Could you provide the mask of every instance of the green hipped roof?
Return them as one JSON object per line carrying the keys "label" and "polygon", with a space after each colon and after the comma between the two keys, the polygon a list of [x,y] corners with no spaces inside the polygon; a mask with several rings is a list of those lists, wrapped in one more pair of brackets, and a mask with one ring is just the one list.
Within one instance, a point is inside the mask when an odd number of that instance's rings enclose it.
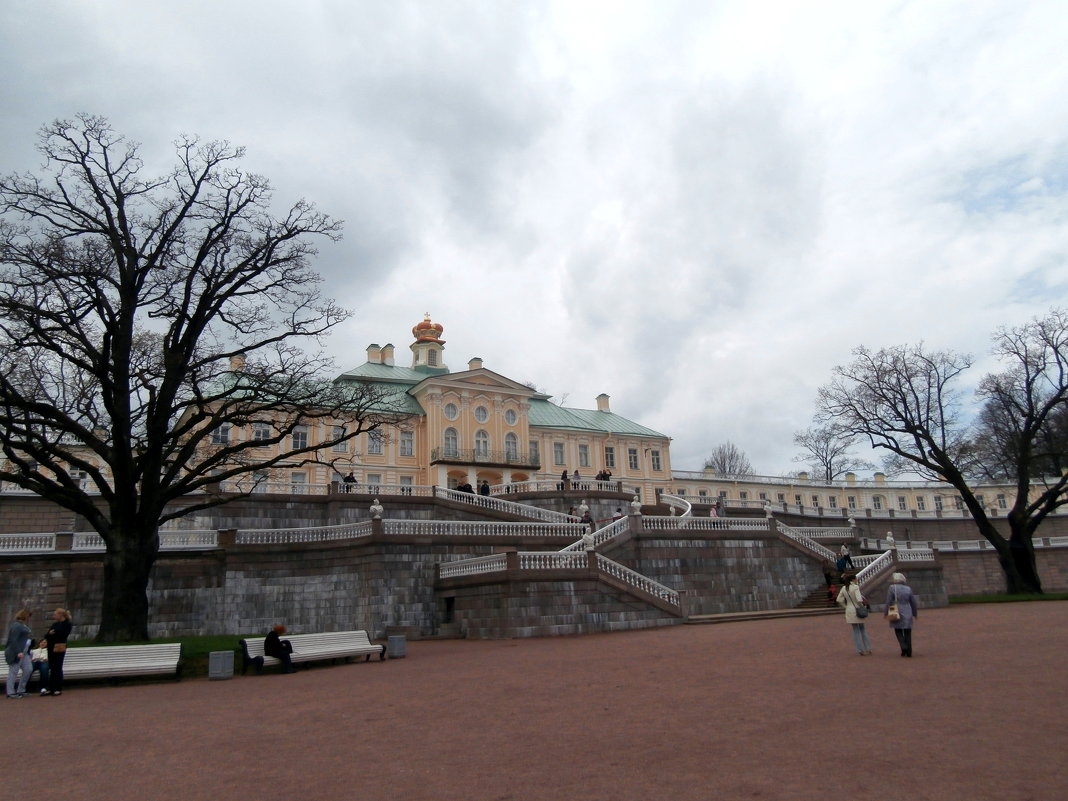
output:
{"label": "green hipped roof", "polygon": [[[641,425],[614,413],[595,410],[577,409],[558,406],[542,397],[530,398],[530,425],[534,427],[601,432],[613,434],[667,439],[666,435]],[[339,376],[335,381],[364,380],[389,386],[392,390],[389,399],[391,409],[408,414],[421,415],[425,412],[415,398],[408,393],[415,385],[432,376],[449,374],[447,369],[422,368],[418,369],[367,362]]]}
{"label": "green hipped roof", "polygon": [[558,406],[546,400],[532,399],[530,403],[530,426],[563,429],[584,430],[645,437],[666,438],[666,435],[641,425],[614,413],[594,410],[576,409]]}

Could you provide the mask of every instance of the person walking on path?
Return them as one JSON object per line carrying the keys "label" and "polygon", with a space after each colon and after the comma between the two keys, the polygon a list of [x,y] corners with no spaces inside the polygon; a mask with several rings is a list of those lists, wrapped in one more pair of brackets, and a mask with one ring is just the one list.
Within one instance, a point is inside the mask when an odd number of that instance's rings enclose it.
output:
{"label": "person walking on path", "polygon": [[[888,589],[884,618],[888,619],[900,646],[902,657],[912,657],[912,630],[914,621],[918,616],[916,596],[906,582],[906,578],[902,573],[896,572],[891,577],[891,585]],[[891,620],[890,610],[892,606],[896,608],[898,616],[897,620]]]}
{"label": "person walking on path", "polygon": [[840,578],[844,579],[845,571],[854,569],[854,564],[849,549],[844,543],[840,549],[838,557],[836,561],[836,567]]}
{"label": "person walking on path", "polygon": [[845,618],[852,628],[854,642],[858,655],[871,655],[871,645],[865,627],[865,619],[867,615],[867,607],[859,588],[855,574],[849,573],[844,578],[845,584],[838,593],[836,602],[845,608]]}
{"label": "person walking on path", "polygon": [[42,687],[40,695],[58,696],[62,694],[63,684],[63,665],[67,648],[67,642],[72,628],[71,615],[66,609],[58,608],[53,612],[53,622],[46,634],[44,640],[48,656],[48,680],[47,687]]}
{"label": "person walking on path", "polygon": [[[23,698],[31,674],[33,670],[31,657],[32,633],[27,624],[31,614],[29,610],[21,609],[16,614],[7,634],[4,655],[8,670],[6,689],[7,699]],[[18,673],[22,671],[20,679]]]}

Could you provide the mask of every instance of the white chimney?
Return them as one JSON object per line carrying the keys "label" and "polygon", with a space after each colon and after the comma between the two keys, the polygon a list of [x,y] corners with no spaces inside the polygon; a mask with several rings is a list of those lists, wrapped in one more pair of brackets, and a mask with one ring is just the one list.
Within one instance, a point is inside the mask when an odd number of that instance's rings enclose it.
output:
{"label": "white chimney", "polygon": [[483,365],[483,359],[476,357],[470,360],[468,364],[469,370],[474,370],[481,369]]}
{"label": "white chimney", "polygon": [[388,344],[382,347],[381,352],[381,363],[386,365],[393,366],[394,364],[394,347],[392,344]]}
{"label": "white chimney", "polygon": [[596,397],[597,410],[603,412],[610,412],[610,396],[604,393],[601,394]]}
{"label": "white chimney", "polygon": [[380,346],[376,344],[372,344],[367,347],[367,362],[375,364],[381,362],[381,358],[382,350]]}

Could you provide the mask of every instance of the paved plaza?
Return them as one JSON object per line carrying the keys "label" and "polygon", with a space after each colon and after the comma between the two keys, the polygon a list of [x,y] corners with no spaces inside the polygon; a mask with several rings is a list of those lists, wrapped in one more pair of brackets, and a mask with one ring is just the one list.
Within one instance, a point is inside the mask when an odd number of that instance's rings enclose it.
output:
{"label": "paved plaza", "polygon": [[1066,684],[1068,601],[955,607],[922,612],[915,633],[915,658],[903,659],[880,617],[869,624],[875,654],[862,658],[854,653],[849,628],[840,617],[781,619],[535,640],[408,642],[406,659],[311,668],[290,676],[272,673],[223,681],[144,682],[119,686],[71,684],[62,698],[29,698],[3,703],[5,776],[17,776],[28,794],[67,799],[308,799],[361,798],[448,801],[765,799],[879,801],[1049,801],[1068,797]]}

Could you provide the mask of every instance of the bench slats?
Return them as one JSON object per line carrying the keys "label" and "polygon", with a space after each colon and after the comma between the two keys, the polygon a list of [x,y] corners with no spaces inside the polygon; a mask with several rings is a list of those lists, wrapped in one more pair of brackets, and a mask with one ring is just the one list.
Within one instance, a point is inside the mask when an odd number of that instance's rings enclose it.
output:
{"label": "bench slats", "polygon": [[[289,640],[293,648],[291,659],[294,663],[328,659],[345,658],[364,655],[367,661],[375,654],[379,655],[380,660],[384,660],[385,650],[384,645],[371,643],[366,631],[338,632],[289,635],[284,638]],[[263,650],[264,637],[241,639],[244,660],[242,673],[246,671],[249,664],[268,665],[281,664],[277,658],[265,656]]]}
{"label": "bench slats", "polygon": [[124,677],[122,676],[180,674],[181,643],[162,643],[158,644],[121,646],[98,646],[67,649],[63,669],[65,678]]}

